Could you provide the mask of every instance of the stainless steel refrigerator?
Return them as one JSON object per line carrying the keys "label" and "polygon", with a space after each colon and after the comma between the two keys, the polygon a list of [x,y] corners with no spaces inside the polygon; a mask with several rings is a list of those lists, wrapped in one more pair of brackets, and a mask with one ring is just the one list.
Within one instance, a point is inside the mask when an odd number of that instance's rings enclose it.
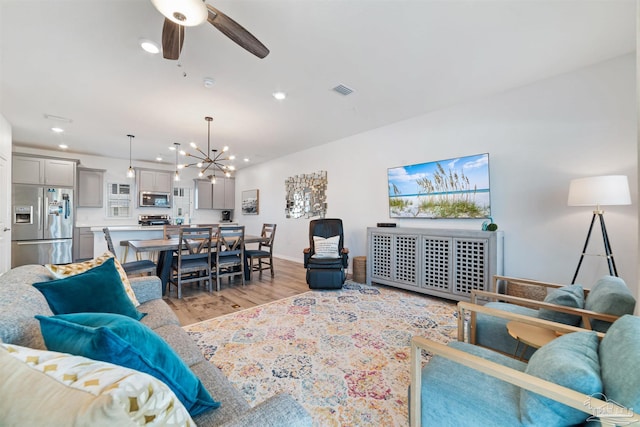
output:
{"label": "stainless steel refrigerator", "polygon": [[62,264],[72,262],[73,222],[74,207],[73,188],[57,188],[14,184],[12,196],[12,267],[28,264]]}

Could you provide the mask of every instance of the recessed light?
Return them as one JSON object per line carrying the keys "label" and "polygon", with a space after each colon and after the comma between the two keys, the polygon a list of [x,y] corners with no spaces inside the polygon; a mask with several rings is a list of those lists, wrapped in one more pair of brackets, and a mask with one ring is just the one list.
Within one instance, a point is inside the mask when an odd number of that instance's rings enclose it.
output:
{"label": "recessed light", "polygon": [[277,91],[279,92],[275,92],[272,94],[275,99],[278,100],[284,100],[287,96],[285,92]]}
{"label": "recessed light", "polygon": [[176,147],[175,146],[171,146],[170,145],[169,150],[174,151],[176,150]]}
{"label": "recessed light", "polygon": [[160,52],[160,48],[158,44],[150,40],[146,39],[140,39],[139,43],[140,43],[141,48],[147,52],[153,54],[157,54]]}
{"label": "recessed light", "polygon": [[58,144],[59,148],[63,149],[63,150],[68,148],[69,147],[65,144],[59,144],[59,146]]}
{"label": "recessed light", "polygon": [[56,133],[63,133],[64,131],[64,129],[59,127],[52,127],[51,130]]}
{"label": "recessed light", "polygon": [[164,159],[160,156],[157,156],[156,159],[156,161],[160,161],[159,162],[163,160]]}
{"label": "recessed light", "polygon": [[244,162],[248,162],[251,160],[248,158],[244,158],[244,160],[243,158]]}

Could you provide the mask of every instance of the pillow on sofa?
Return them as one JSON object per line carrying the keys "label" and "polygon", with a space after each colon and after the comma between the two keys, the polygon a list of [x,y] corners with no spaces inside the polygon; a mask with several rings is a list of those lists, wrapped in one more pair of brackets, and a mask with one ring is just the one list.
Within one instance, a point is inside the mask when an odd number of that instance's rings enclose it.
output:
{"label": "pillow on sofa", "polygon": [[[569,307],[582,309],[584,306],[584,291],[582,285],[575,284],[562,287],[554,290],[545,297],[544,302]],[[538,312],[538,318],[550,321],[576,326],[580,324],[581,316],[573,315],[543,308],[540,308]]]}
{"label": "pillow on sofa", "polygon": [[[597,312],[619,316],[626,314],[633,314],[634,312],[636,301],[623,280],[621,278],[612,276],[605,276],[598,280],[596,284],[587,296],[585,303],[585,309]],[[592,329],[601,332],[606,332],[611,323],[606,321],[592,320],[591,323]]]}
{"label": "pillow on sofa", "polygon": [[602,340],[599,349],[599,355],[601,362],[601,376],[603,383],[603,392],[609,400],[613,400],[624,407],[632,409],[637,413],[640,406],[640,370],[638,366],[640,355],[640,317],[631,315],[624,315],[613,323]]}
{"label": "pillow on sofa", "polygon": [[[600,378],[600,369],[598,353],[598,338],[596,333],[592,331],[571,333],[561,336],[538,349],[532,356],[525,370],[529,374],[588,395],[602,392],[602,382]],[[524,425],[537,425],[544,426],[581,424],[590,416],[583,412],[529,391],[522,388],[520,402],[521,420]]]}
{"label": "pillow on sofa", "polygon": [[325,238],[318,236],[313,236],[314,244],[314,254],[311,258],[339,258],[340,256],[338,251],[339,247],[339,242],[340,236],[338,235],[327,238]]}
{"label": "pillow on sofa", "polygon": [[80,355],[93,359],[116,364],[150,374],[165,383],[176,395],[185,406],[191,415],[195,416],[207,410],[219,407],[220,403],[213,400],[198,378],[163,339],[142,323],[122,315],[105,313],[78,313],[49,317],[37,315],[46,346],[50,350]]}
{"label": "pillow on sofa", "polygon": [[0,411],[3,425],[68,425],[73,418],[77,425],[105,426],[153,425],[196,426],[187,411],[171,390],[163,383],[150,375],[108,363],[91,360],[84,357],[42,350],[36,350],[10,344],[0,344],[0,395],[5,396],[0,401]]}
{"label": "pillow on sofa", "polygon": [[42,292],[54,314],[60,314],[86,312],[93,312],[116,313],[126,315],[139,321],[145,314],[139,312],[127,296],[114,263],[114,258],[109,258],[100,265],[85,272],[62,279],[36,283],[32,285]]}
{"label": "pillow on sofa", "polygon": [[132,289],[126,273],[124,269],[113,253],[107,251],[100,256],[93,259],[78,263],[64,264],[65,265],[46,264],[45,267],[57,278],[63,278],[82,273],[90,269],[100,265],[110,258],[114,258],[114,263],[128,296],[136,307],[140,305]]}

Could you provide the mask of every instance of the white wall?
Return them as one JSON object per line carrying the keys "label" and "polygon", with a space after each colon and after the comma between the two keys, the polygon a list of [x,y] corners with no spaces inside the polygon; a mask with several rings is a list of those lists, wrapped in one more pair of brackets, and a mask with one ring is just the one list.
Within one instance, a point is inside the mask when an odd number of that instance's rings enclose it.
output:
{"label": "white wall", "polygon": [[[58,151],[36,149],[19,146],[13,146],[14,152],[67,158],[79,160],[82,167],[101,169],[106,169],[104,177],[105,185],[109,182],[125,183],[129,182],[134,183],[133,179],[125,178],[129,165],[129,159],[106,158]],[[174,217],[172,209],[138,208],[135,198],[133,202],[134,207],[131,218],[121,219],[106,218],[106,208],[78,208],[76,214],[76,226],[101,226],[132,225],[137,224],[138,215],[161,214],[168,214]],[[221,215],[220,210],[198,210],[192,209],[191,216],[191,223],[216,223],[220,221]],[[186,169],[181,172],[181,181],[174,186],[189,188],[193,191],[194,187],[193,179],[197,177],[197,169]],[[171,171],[175,170],[172,165],[149,162],[139,162],[133,161],[131,165],[135,168],[163,169]]]}
{"label": "white wall", "polygon": [[[308,245],[308,219],[285,219],[285,182],[286,177],[323,170],[328,171],[328,217],[343,218],[350,256],[366,255],[366,228],[380,222],[396,222],[399,226],[480,229],[482,220],[389,219],[387,189],[387,168],[486,152],[490,153],[492,216],[505,235],[505,274],[566,283],[572,279],[591,219],[592,208],[567,207],[568,184],[572,178],[608,174],[628,174],[632,195],[632,205],[607,207],[605,217],[619,274],[636,294],[638,254],[637,146],[635,56],[629,55],[484,99],[432,113],[347,138],[238,171],[236,178],[236,191],[260,189],[260,215],[235,215],[252,233],[259,231],[263,222],[278,223],[274,250],[277,256],[302,262],[302,249]],[[599,276],[608,273],[606,262],[601,257],[589,257],[583,264],[577,281],[590,287]],[[603,252],[602,238],[597,228],[591,239],[590,252]]]}
{"label": "white wall", "polygon": [[0,274],[9,270],[11,266],[11,217],[10,213],[11,207],[11,176],[12,170],[11,147],[11,141],[12,131],[11,126],[4,116],[0,115]]}

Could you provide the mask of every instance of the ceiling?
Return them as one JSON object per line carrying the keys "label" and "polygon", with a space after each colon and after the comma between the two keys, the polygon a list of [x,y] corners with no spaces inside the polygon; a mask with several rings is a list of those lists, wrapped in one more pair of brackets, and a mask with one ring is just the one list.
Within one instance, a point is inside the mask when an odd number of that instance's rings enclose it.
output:
{"label": "ceiling", "polygon": [[[265,59],[258,59],[233,43],[208,23],[187,29],[181,59],[174,62],[143,52],[137,43],[141,37],[160,42],[163,18],[148,0],[0,0],[0,112],[12,124],[14,144],[55,150],[61,141],[69,146],[67,152],[129,158],[129,134],[134,134],[133,159],[152,162],[160,154],[168,164],[175,160],[168,146],[193,141],[206,147],[207,135],[205,116],[212,115],[212,149],[227,145],[239,159],[246,157],[254,164],[483,96],[493,94],[635,51],[635,1],[573,1],[285,0],[206,0],[248,29],[272,51]],[[331,90],[340,83],[355,91],[346,97]],[[272,97],[274,91],[286,91],[288,98],[279,102]],[[72,119],[69,124],[45,118],[45,114]],[[49,129],[56,124],[66,129],[63,134],[55,134]],[[203,86],[205,76],[216,80],[211,89]]]}

